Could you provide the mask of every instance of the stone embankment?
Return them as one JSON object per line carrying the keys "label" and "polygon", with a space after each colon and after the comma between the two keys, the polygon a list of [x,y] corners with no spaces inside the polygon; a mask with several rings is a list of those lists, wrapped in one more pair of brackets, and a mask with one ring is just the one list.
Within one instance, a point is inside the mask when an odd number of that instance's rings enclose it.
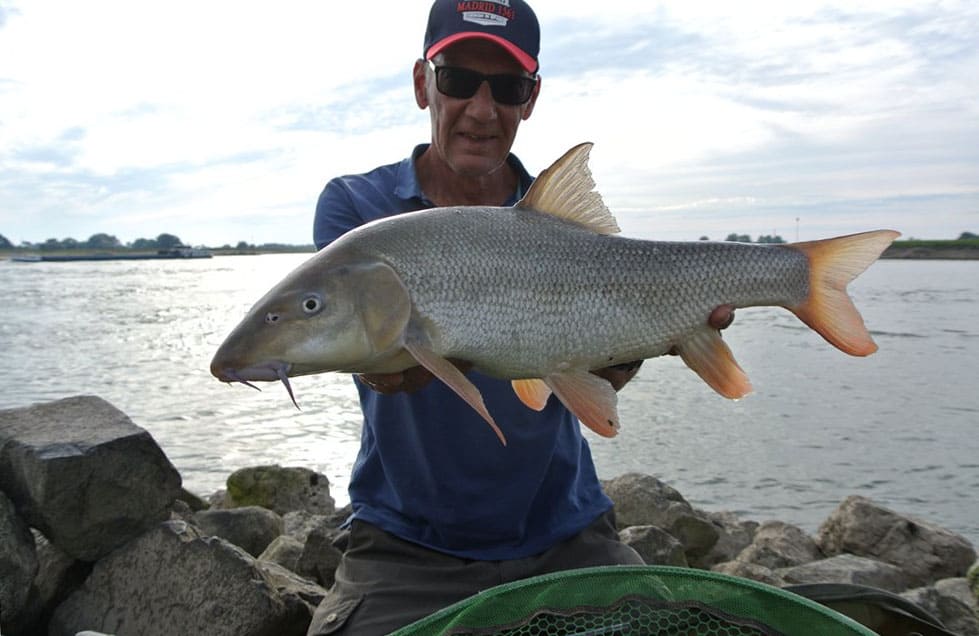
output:
{"label": "stone embankment", "polygon": [[[80,397],[0,412],[0,630],[6,636],[45,634],[60,636],[86,631],[122,635],[186,634],[280,636],[304,635],[314,609],[331,583],[345,543],[341,525],[349,510],[336,510],[326,477],[304,468],[258,467],[241,469],[229,477],[227,490],[205,501],[181,489],[180,476],[149,434],[111,405],[96,397]],[[860,496],[848,497],[813,536],[788,523],[747,521],[729,512],[707,512],[694,508],[674,489],[649,475],[627,474],[606,482],[605,488],[616,504],[621,536],[650,563],[706,568],[779,586],[806,583],[853,583],[898,593],[939,618],[954,634],[979,634],[976,612],[979,586],[975,549],[963,537],[921,519],[894,512]]]}

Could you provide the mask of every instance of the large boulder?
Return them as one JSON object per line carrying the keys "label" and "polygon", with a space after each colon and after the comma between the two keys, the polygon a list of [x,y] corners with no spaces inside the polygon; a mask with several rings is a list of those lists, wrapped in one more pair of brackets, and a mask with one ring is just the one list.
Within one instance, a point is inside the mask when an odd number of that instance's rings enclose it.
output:
{"label": "large boulder", "polygon": [[207,634],[211,636],[298,636],[305,634],[310,618],[308,604],[283,594],[283,581],[273,581],[250,555],[220,538],[202,536],[193,526],[181,521],[169,521],[133,540],[96,563],[91,574],[80,589],[71,594],[56,610],[49,626],[50,636],[73,635],[84,629],[117,635],[168,636],[175,634]]}
{"label": "large boulder", "polygon": [[38,564],[34,539],[27,524],[17,515],[13,503],[0,491],[0,573],[0,633],[12,631],[13,627],[19,623],[26,610],[30,587],[38,568]]}
{"label": "large boulder", "polygon": [[976,551],[965,538],[951,531],[915,517],[900,514],[860,496],[850,496],[824,521],[819,530],[817,542],[826,555],[850,553],[875,559],[897,566],[909,576],[909,585],[922,586],[943,578],[962,577],[976,558]]}
{"label": "large boulder", "polygon": [[260,555],[275,538],[283,534],[284,526],[282,518],[274,512],[258,506],[248,506],[240,508],[201,511],[194,514],[193,521],[204,535],[220,537],[241,548],[254,557]]}
{"label": "large boulder", "polygon": [[695,561],[708,553],[718,540],[719,534],[713,523],[695,510],[678,491],[652,476],[636,473],[628,473],[603,483],[604,489],[614,503],[618,527],[641,526],[656,526],[666,531],[682,543],[688,560]]}
{"label": "large boulder", "polygon": [[80,396],[28,407],[0,411],[0,489],[6,492],[26,522],[38,529],[62,550],[79,560],[95,561],[169,517],[171,502],[178,496],[181,483],[180,476],[151,436],[108,402],[94,396]]}
{"label": "large boulder", "polygon": [[751,543],[738,554],[735,560],[763,566],[772,570],[800,565],[823,558],[822,554],[813,539],[797,526],[778,521],[769,521],[760,525],[755,532]]}
{"label": "large boulder", "polygon": [[906,590],[908,586],[908,578],[900,569],[892,565],[875,560],[850,554],[841,554],[836,556],[786,568],[776,569],[774,573],[784,584],[841,583],[864,585],[896,593]]}
{"label": "large boulder", "polygon": [[261,506],[282,515],[292,511],[301,510],[316,514],[329,515],[335,511],[335,503],[330,493],[329,482],[326,476],[303,467],[283,467],[276,465],[241,468],[228,477],[224,506],[230,508],[242,506]]}

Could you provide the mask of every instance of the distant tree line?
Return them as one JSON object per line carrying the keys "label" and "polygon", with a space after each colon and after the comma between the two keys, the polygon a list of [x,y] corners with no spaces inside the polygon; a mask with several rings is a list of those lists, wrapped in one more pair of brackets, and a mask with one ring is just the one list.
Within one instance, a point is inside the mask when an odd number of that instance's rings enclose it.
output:
{"label": "distant tree line", "polygon": [[[756,242],[762,244],[781,244],[786,242],[780,235],[763,235],[758,237]],[[725,239],[725,241],[732,242],[752,243],[751,236],[743,234],[730,233]]]}
{"label": "distant tree line", "polygon": [[[183,246],[179,237],[168,233],[162,233],[154,239],[141,238],[124,245],[115,236],[98,232],[85,241],[67,238],[61,240],[50,238],[41,243],[22,242],[19,246],[15,246],[4,235],[0,234],[0,250],[27,249],[48,251],[81,249],[98,250],[121,249],[128,248],[138,250],[170,249]],[[274,243],[255,245],[240,240],[234,249],[241,250],[292,251],[299,247],[309,247]],[[779,244],[787,242],[779,235],[760,235],[755,243],[764,244]],[[753,242],[750,236],[746,234],[731,233],[724,239],[729,242],[740,242],[749,243]],[[957,240],[978,240],[979,235],[972,232],[962,232]],[[230,243],[219,249],[231,250]],[[699,240],[706,241],[710,239],[706,236],[701,236]]]}
{"label": "distant tree line", "polygon": [[93,234],[87,241],[80,241],[70,237],[62,239],[50,238],[41,243],[34,244],[26,241],[15,247],[6,237],[0,234],[0,249],[38,249],[45,251],[85,249],[92,250],[106,250],[127,248],[141,250],[169,249],[182,246],[183,244],[179,237],[172,234],[162,233],[154,239],[140,238],[128,244],[123,244],[116,236],[104,233]]}

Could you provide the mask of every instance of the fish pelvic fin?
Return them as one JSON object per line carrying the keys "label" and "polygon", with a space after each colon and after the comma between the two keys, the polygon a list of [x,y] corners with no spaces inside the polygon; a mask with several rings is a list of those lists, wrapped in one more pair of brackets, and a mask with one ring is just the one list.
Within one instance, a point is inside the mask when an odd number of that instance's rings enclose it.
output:
{"label": "fish pelvic fin", "polygon": [[510,382],[514,391],[523,404],[536,411],[540,411],[544,409],[552,392],[549,386],[542,379],[521,379]]}
{"label": "fish pelvic fin", "polygon": [[478,388],[450,361],[436,353],[428,347],[418,343],[407,342],[404,346],[418,362],[443,382],[483,417],[503,445],[507,444],[505,436],[489,412]]}
{"label": "fish pelvic fin", "polygon": [[736,361],[731,351],[723,340],[719,331],[711,328],[703,328],[676,346],[677,352],[688,367],[698,374],[707,384],[722,396],[732,399],[738,399],[752,392],[752,387],[748,377]]}
{"label": "fish pelvic fin", "polygon": [[602,437],[613,437],[618,433],[619,425],[617,410],[617,395],[611,384],[607,380],[586,371],[556,374],[545,377],[544,381],[563,404],[584,424]]}
{"label": "fish pelvic fin", "polygon": [[620,231],[617,222],[605,205],[600,194],[594,190],[595,184],[588,166],[588,157],[593,144],[586,142],[573,147],[549,167],[540,173],[526,194],[514,207],[530,209],[575,223],[601,234],[614,234]]}
{"label": "fish pelvic fin", "polygon": [[846,291],[847,285],[869,267],[901,233],[891,230],[879,230],[818,241],[795,243],[788,246],[804,253],[809,260],[809,296],[797,305],[787,308],[829,342],[846,353],[856,356],[866,356],[875,352],[878,348],[867,330],[862,318]]}

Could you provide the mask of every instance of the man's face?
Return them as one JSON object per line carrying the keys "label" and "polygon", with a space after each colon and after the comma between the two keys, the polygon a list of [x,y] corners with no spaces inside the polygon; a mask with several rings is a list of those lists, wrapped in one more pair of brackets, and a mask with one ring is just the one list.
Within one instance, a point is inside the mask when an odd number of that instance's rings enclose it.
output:
{"label": "man's face", "polygon": [[[463,99],[450,97],[438,92],[434,75],[426,63],[419,62],[415,69],[415,86],[416,100],[421,108],[429,107],[432,126],[432,146],[440,158],[456,173],[462,176],[477,177],[488,175],[502,166],[512,145],[520,122],[530,117],[539,89],[539,82],[527,104],[513,106],[497,103],[492,96],[489,83],[483,82],[473,97]],[[486,74],[503,74],[528,75],[522,68],[504,49],[489,41],[474,39],[455,43],[437,55],[433,61],[436,65],[462,67]]]}

